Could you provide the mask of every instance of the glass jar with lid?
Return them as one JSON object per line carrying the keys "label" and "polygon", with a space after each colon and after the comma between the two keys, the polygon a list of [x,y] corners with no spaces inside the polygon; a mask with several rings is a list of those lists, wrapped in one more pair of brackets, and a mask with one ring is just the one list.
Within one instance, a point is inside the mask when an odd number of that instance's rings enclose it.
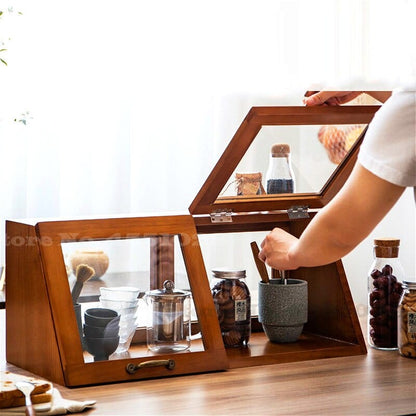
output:
{"label": "glass jar with lid", "polygon": [[398,257],[399,251],[400,239],[395,239],[385,238],[385,239],[374,239],[374,260],[371,266],[368,278],[368,341],[370,346],[377,349],[388,350],[397,350],[397,309],[402,293],[402,282],[404,278],[404,271]]}
{"label": "glass jar with lid", "polygon": [[236,347],[247,347],[251,332],[251,301],[249,289],[245,282],[246,274],[245,270],[226,268],[217,268],[212,271],[213,275],[212,288],[212,294],[219,322],[225,348]]}
{"label": "glass jar with lid", "polygon": [[295,193],[295,181],[294,174],[292,169],[290,147],[288,144],[274,144],[271,149],[269,164],[266,174],[266,188],[267,194]]}
{"label": "glass jar with lid", "polygon": [[409,281],[403,281],[403,292],[398,309],[398,345],[399,353],[403,356],[411,358],[416,358],[416,281],[411,282]]}
{"label": "glass jar with lid", "polygon": [[150,307],[151,320],[147,325],[147,343],[148,347],[151,351],[161,353],[183,351],[189,349],[190,345],[191,311],[191,292],[175,289],[174,282],[170,280],[166,280],[163,284],[163,289],[158,289],[146,292],[145,297],[147,303]]}

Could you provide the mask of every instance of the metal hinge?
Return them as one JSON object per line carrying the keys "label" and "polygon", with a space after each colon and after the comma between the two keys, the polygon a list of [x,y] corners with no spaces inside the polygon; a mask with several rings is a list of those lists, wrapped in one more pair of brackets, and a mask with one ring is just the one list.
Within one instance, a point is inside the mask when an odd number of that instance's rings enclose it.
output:
{"label": "metal hinge", "polygon": [[309,206],[292,206],[287,210],[289,218],[292,219],[298,219],[309,218],[308,207]]}
{"label": "metal hinge", "polygon": [[232,222],[232,214],[231,210],[227,211],[216,211],[210,214],[211,222],[214,223]]}

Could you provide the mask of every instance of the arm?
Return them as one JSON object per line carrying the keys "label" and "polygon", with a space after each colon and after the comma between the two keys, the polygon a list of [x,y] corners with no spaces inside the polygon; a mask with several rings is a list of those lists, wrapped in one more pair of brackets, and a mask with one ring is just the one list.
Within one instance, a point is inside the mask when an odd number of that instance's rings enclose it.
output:
{"label": "arm", "polygon": [[272,231],[264,240],[261,245],[262,249],[259,254],[260,258],[273,268],[286,270],[295,269],[299,267],[310,267],[327,264],[337,260],[346,255],[366,237],[390,210],[402,194],[405,188],[395,185],[376,176],[357,163],[350,177],[335,198],[314,217],[299,239],[277,228]]}
{"label": "arm", "polygon": [[383,103],[389,98],[391,97],[392,93],[391,91],[365,91],[365,93],[371,96],[377,100]]}

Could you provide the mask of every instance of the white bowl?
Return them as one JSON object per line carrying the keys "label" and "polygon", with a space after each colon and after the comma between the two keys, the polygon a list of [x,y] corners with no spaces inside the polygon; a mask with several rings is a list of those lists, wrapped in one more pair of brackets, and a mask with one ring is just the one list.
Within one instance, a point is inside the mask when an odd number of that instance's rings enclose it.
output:
{"label": "white bowl", "polygon": [[101,298],[103,299],[117,301],[126,301],[128,302],[135,301],[138,297],[140,291],[141,290],[135,287],[122,286],[118,287],[100,287]]}
{"label": "white bowl", "polygon": [[102,306],[107,308],[114,309],[118,311],[122,309],[136,307],[138,306],[139,299],[137,299],[133,301],[128,301],[118,300],[106,299],[101,296],[100,295],[99,299]]}
{"label": "white bowl", "polygon": [[128,308],[124,308],[116,309],[117,308],[107,306],[102,300],[100,303],[103,308],[106,308],[111,309],[117,312],[120,316],[120,321],[124,321],[128,319],[135,319],[137,316],[138,306]]}
{"label": "white bowl", "polygon": [[128,334],[125,335],[127,336],[120,336],[119,344],[117,350],[114,352],[117,354],[123,353],[128,351],[129,348],[132,340],[135,333],[135,329],[134,329]]}
{"label": "white bowl", "polygon": [[135,308],[131,308],[122,310],[119,312],[120,318],[124,322],[128,320],[134,320],[138,315],[138,309],[137,307]]}
{"label": "white bowl", "polygon": [[136,330],[137,326],[135,322],[136,321],[133,321],[124,326],[121,326],[119,329],[119,334],[120,338],[124,338],[132,332]]}

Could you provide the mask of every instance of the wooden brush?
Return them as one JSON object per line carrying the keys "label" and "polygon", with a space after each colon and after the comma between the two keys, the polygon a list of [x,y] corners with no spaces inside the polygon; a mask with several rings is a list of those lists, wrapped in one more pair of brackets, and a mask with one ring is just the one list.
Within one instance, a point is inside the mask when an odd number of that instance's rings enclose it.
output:
{"label": "wooden brush", "polygon": [[76,269],[75,275],[76,277],[76,281],[71,293],[72,299],[74,305],[77,304],[79,296],[83,287],[84,283],[94,276],[95,272],[94,268],[91,267],[86,264],[79,264]]}
{"label": "wooden brush", "polygon": [[266,266],[264,262],[260,260],[258,256],[259,252],[259,248],[256,242],[254,241],[250,243],[253,255],[255,262],[256,265],[261,278],[262,282],[267,283],[269,282],[269,278]]}

